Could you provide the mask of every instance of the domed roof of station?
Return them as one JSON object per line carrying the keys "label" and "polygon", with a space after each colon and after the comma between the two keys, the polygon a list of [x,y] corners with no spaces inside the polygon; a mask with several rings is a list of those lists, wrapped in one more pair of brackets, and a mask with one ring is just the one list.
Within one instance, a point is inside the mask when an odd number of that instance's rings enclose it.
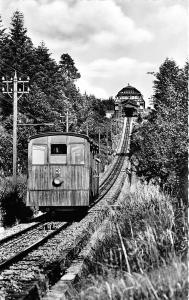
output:
{"label": "domed roof of station", "polygon": [[138,96],[142,97],[141,93],[136,88],[132,86],[128,83],[128,85],[120,90],[116,96],[117,97],[132,96]]}

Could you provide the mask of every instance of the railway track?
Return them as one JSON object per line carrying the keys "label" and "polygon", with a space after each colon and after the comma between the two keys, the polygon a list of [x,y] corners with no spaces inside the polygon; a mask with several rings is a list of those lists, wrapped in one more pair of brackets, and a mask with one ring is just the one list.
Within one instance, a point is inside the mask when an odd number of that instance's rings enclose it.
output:
{"label": "railway track", "polygon": [[4,271],[3,270],[24,257],[29,253],[41,245],[67,227],[70,223],[62,222],[55,222],[52,221],[48,222],[44,222],[36,224],[27,229],[17,233],[17,234],[10,236],[0,241],[0,271]]}
{"label": "railway track", "polygon": [[115,182],[121,170],[125,157],[124,157],[127,150],[128,144],[128,138],[130,131],[130,119],[127,119],[127,121],[124,136],[122,146],[119,154],[117,154],[117,157],[114,164],[112,166],[105,179],[101,182],[100,189],[99,194],[100,192],[100,197],[97,199],[99,200],[103,198],[111,188]]}
{"label": "railway track", "polygon": [[[64,230],[72,224],[63,222],[44,221],[44,220],[37,223],[11,236],[7,237],[0,241],[0,292],[1,290],[1,279],[3,283],[5,275],[5,285],[7,285],[6,272],[6,270],[13,270],[13,273],[17,271],[17,266],[16,271],[14,266],[18,264],[20,265],[22,260],[26,260],[26,265],[28,265],[28,254],[35,252],[34,250],[39,249],[45,247],[47,241],[49,241],[54,237],[60,233],[60,234],[64,235]],[[130,128],[130,122],[128,119],[127,122],[122,145],[120,152],[117,156],[108,176],[104,179],[100,186],[100,196],[93,205],[93,206],[103,198],[110,190],[116,181],[122,169],[123,163],[125,159],[124,155],[127,149],[128,143],[128,139]],[[117,197],[121,191],[120,182],[118,182],[113,192],[111,197]],[[10,298],[2,298],[3,299],[15,299],[11,295]],[[80,237],[81,241],[77,243],[83,244],[82,237]],[[70,246],[68,251],[69,253],[71,248]],[[22,269],[22,265],[18,267]],[[1,292],[0,294],[0,299],[1,299]],[[73,252],[75,253],[75,249]]]}
{"label": "railway track", "polygon": [[[61,222],[46,222],[41,218],[37,218],[38,222],[18,232],[4,238],[0,240],[0,271],[4,270],[5,268],[18,261],[35,249],[44,243],[49,239],[58,233],[63,229],[67,227],[69,223]],[[121,170],[124,159],[124,156],[118,155],[116,160],[112,168],[111,172],[100,185],[100,195],[96,201],[91,205],[93,206],[105,196],[111,188],[115,182]],[[130,122],[127,122],[121,152],[123,152],[127,149],[128,135],[130,127]]]}
{"label": "railway track", "polygon": [[4,243],[10,241],[10,240],[15,238],[24,233],[26,233],[31,230],[37,227],[42,222],[43,222],[44,219],[48,217],[48,214],[46,213],[44,214],[43,214],[39,216],[32,218],[29,223],[28,226],[22,229],[18,230],[17,231],[7,235],[7,236],[4,237],[0,239],[0,246]]}
{"label": "railway track", "polygon": [[[108,175],[103,181],[100,187],[100,196],[97,201],[96,205],[89,210],[92,215],[94,211],[99,212],[104,208],[104,212],[102,222],[104,221],[104,216],[108,214],[108,211],[111,211],[111,207],[119,196],[126,177],[126,173],[125,171],[128,166],[128,159],[124,156],[127,152],[129,144],[129,140],[131,120],[127,120],[122,146],[114,162]],[[86,245],[82,248],[77,257],[73,260],[69,267],[65,270],[64,274],[61,278],[49,291],[44,298],[44,300],[51,300],[55,299],[60,300],[64,298],[64,296],[66,300],[66,291],[67,287],[79,281],[86,272],[86,261],[90,260],[93,254],[94,250],[93,245],[94,239],[95,238],[91,237]],[[99,200],[104,198],[103,205]]]}

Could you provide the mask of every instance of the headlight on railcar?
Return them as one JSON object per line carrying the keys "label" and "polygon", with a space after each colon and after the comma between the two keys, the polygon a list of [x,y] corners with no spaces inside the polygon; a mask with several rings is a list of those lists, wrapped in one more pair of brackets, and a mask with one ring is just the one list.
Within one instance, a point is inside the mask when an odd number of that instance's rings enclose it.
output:
{"label": "headlight on railcar", "polygon": [[55,177],[53,180],[52,185],[53,183],[53,186],[57,187],[61,185],[63,182],[62,178],[58,177]]}

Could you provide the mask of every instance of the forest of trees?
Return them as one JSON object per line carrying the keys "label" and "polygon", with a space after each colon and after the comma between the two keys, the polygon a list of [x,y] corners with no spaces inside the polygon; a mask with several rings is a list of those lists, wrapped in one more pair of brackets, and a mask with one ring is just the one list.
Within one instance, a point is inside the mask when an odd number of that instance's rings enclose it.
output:
{"label": "forest of trees", "polygon": [[185,201],[187,200],[187,176],[188,172],[187,168],[188,162],[187,135],[188,108],[187,104],[188,100],[188,61],[183,68],[178,67],[174,60],[166,59],[159,69],[159,72],[155,73],[153,102],[154,100],[154,110],[134,128],[131,146],[131,156],[133,168],[137,173],[138,176],[142,176],[148,182],[152,179],[158,183],[163,188],[171,194]]}
{"label": "forest of trees", "polygon": [[[21,97],[18,104],[18,123],[36,123],[53,122],[55,126],[18,126],[18,162],[19,170],[25,173],[27,168],[27,145],[28,137],[41,131],[65,131],[65,122],[61,123],[60,114],[64,116],[68,109],[70,124],[69,130],[85,133],[88,125],[89,136],[97,140],[98,138],[98,129],[101,128],[101,137],[105,142],[105,128],[104,119],[106,106],[104,102],[92,95],[82,94],[76,86],[75,82],[81,76],[73,60],[69,54],[65,53],[62,54],[58,64],[52,57],[43,40],[38,47],[34,46],[31,39],[27,36],[27,30],[24,25],[24,15],[17,10],[13,15],[11,20],[10,29],[4,28],[2,20],[0,17],[0,77],[4,76],[7,79],[13,77],[16,69],[19,78],[20,76],[24,81],[29,75],[30,81],[29,80],[30,93]],[[13,100],[8,96],[2,93],[2,81],[0,81],[0,172],[6,175],[12,174],[12,138],[13,116]]]}

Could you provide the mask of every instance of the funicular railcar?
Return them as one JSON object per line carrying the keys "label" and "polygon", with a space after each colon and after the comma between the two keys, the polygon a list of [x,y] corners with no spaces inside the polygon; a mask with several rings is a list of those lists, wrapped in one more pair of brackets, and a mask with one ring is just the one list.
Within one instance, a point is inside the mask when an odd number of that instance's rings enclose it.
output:
{"label": "funicular railcar", "polygon": [[27,200],[27,206],[38,206],[41,211],[57,211],[61,210],[65,211],[70,210],[82,211],[86,210],[94,199],[98,197],[99,189],[99,161],[97,157],[98,149],[98,145],[93,142],[88,136],[82,134],[72,133],[42,133],[30,138],[28,149],[28,177]]}

